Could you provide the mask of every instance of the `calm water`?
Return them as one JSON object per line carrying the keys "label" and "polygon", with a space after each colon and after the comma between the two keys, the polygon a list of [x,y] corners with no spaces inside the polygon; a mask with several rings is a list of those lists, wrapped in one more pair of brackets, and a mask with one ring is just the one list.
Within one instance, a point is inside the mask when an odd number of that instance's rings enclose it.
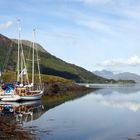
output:
{"label": "calm water", "polygon": [[68,101],[64,103],[57,106],[39,103],[35,106],[32,102],[31,104],[34,105],[34,110],[35,108],[33,119],[26,119],[29,121],[23,122],[23,127],[28,128],[30,127],[30,129],[37,139],[46,140],[105,140],[125,140],[134,139],[139,140],[140,138],[140,86],[129,86],[125,87],[121,86],[122,87],[116,86],[118,87],[109,87],[102,89],[97,90],[91,93],[74,100]]}

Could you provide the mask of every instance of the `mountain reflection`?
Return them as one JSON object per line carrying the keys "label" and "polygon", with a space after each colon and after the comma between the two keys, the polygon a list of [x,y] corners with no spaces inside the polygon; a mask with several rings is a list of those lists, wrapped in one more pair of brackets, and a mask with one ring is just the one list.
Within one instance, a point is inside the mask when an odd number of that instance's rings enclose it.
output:
{"label": "mountain reflection", "polygon": [[130,110],[135,112],[139,110],[140,110],[140,101],[139,97],[140,93],[140,90],[137,89],[132,92],[132,88],[129,92],[129,88],[125,88],[127,87],[123,88],[102,89],[101,90],[95,91],[95,95],[94,95],[96,99],[96,101],[97,101],[103,104],[103,105],[115,108],[126,108]]}

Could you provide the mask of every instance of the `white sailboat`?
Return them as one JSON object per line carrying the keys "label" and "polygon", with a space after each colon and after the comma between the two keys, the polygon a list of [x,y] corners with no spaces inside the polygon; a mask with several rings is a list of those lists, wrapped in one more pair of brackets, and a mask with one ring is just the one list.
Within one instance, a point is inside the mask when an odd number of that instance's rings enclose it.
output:
{"label": "white sailboat", "polygon": [[[15,89],[15,94],[16,94],[20,96],[20,100],[37,100],[41,98],[43,94],[43,89],[41,83],[40,67],[39,64],[38,50],[37,46],[38,47],[35,42],[36,35],[35,30],[35,28],[33,31],[34,39],[32,47],[32,60],[29,61],[32,61],[32,79],[31,84],[29,81],[27,68],[24,55],[23,51],[22,42],[20,40],[20,30],[19,33],[18,50],[18,54],[17,69],[17,81],[20,81],[20,85]],[[37,87],[35,84],[35,62],[37,62],[38,72],[39,85]],[[25,75],[26,83],[27,84],[24,84],[24,77]],[[35,58],[35,51],[36,53],[36,61]],[[20,65],[21,67],[21,74],[20,71]]]}
{"label": "white sailboat", "polygon": [[[20,38],[20,33],[19,22],[18,25],[18,33],[19,31],[18,40],[18,50],[17,67],[17,84],[13,85],[16,87],[12,89],[4,90],[2,89],[0,93],[0,99],[4,101],[11,101],[28,100],[36,100],[41,99],[41,98],[43,94],[44,90],[42,86],[41,79],[40,68],[39,64],[38,49],[36,44],[35,41],[36,36],[35,29],[33,31],[34,39],[32,47],[32,60],[29,61],[32,61],[32,80],[30,83],[29,79],[27,67],[25,58],[23,50],[22,42]],[[35,82],[35,62],[37,62],[38,76],[39,81],[36,85]],[[36,53],[36,58],[35,56]],[[38,87],[37,85],[38,83]]]}

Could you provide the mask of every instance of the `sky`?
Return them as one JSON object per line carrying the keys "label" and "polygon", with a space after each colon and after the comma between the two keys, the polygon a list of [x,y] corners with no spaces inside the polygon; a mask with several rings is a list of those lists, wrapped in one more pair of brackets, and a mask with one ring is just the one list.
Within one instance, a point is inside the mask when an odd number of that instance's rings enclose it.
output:
{"label": "sky", "polygon": [[131,72],[135,73],[140,74],[140,0],[0,0],[0,33],[9,37],[10,38],[18,38],[17,20],[20,19],[21,37],[23,39],[33,40],[32,31],[35,27],[37,36],[37,42],[41,44],[47,51],[56,56],[62,59],[67,62],[80,66],[86,69],[91,71],[104,69],[109,70],[116,72]]}

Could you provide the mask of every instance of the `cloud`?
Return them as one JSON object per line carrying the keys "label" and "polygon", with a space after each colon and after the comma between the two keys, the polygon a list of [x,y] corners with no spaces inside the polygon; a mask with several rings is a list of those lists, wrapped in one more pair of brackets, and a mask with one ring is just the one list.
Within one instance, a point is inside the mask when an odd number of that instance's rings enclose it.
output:
{"label": "cloud", "polygon": [[111,33],[109,32],[113,32],[112,31],[110,27],[107,23],[105,23],[102,21],[100,21],[96,19],[91,19],[89,20],[85,20],[77,22],[79,23],[79,24],[89,28],[92,29],[100,31],[105,31]]}
{"label": "cloud", "polygon": [[[85,5],[86,3],[86,8],[90,8],[85,12],[81,11],[80,12],[75,10],[74,13],[70,12],[72,16],[72,18],[78,26],[79,25],[80,25],[92,30],[96,33],[101,33],[99,34],[103,36],[106,35],[111,35],[111,37],[120,37],[120,35],[125,34],[131,31],[130,37],[131,36],[138,36],[135,34],[139,34],[140,14],[139,15],[140,12],[139,7],[136,2],[131,3],[133,2],[130,0],[127,1],[129,2],[125,2],[125,3],[121,1],[120,0],[116,2],[112,0],[81,0]],[[67,16],[65,17],[69,17],[71,16]]]}
{"label": "cloud", "polygon": [[84,2],[86,4],[105,4],[112,1],[113,0],[82,0],[82,2]]}
{"label": "cloud", "polygon": [[94,9],[94,12],[93,10],[91,15],[89,15],[87,14],[88,19],[81,19],[77,22],[82,25],[92,29],[96,29],[108,33],[109,30],[109,33],[118,34],[125,33],[131,30],[131,33],[135,35],[137,33],[139,33],[140,16],[140,7],[139,9],[140,2],[132,0],[125,1],[119,0],[118,1],[112,0],[81,0],[88,8],[88,6],[93,7],[88,9]]}
{"label": "cloud", "polygon": [[139,66],[140,64],[140,57],[136,56],[132,56],[134,57],[131,57],[127,59],[118,59],[106,60],[96,65],[99,65],[97,66],[108,67],[114,67],[129,66]]}
{"label": "cloud", "polygon": [[9,28],[13,23],[12,21],[8,21],[8,22],[1,24],[0,25],[0,30]]}
{"label": "cloud", "polygon": [[108,7],[109,5],[110,9],[112,7],[113,9],[115,5],[116,9],[118,7],[122,7],[126,8],[138,6],[138,5],[140,2],[137,0],[126,0],[128,1],[122,0],[116,0],[118,1],[114,0],[79,0],[85,4],[87,4],[91,6],[95,5],[96,6],[107,6]]}

